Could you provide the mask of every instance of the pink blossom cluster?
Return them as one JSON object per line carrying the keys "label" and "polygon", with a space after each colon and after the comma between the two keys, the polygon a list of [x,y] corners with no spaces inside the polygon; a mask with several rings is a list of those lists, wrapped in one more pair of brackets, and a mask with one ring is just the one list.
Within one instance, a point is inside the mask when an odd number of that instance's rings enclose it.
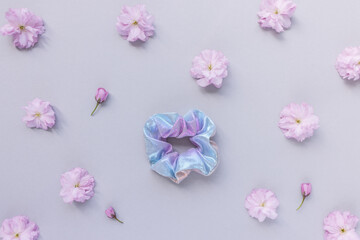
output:
{"label": "pink blossom cluster", "polygon": [[2,223],[0,230],[0,238],[3,240],[37,240],[40,234],[39,229],[36,223],[32,222],[25,216],[16,216],[14,217],[9,219],[5,219]]}
{"label": "pink blossom cluster", "polygon": [[124,6],[121,11],[121,13],[117,20],[117,24],[116,25],[119,33],[122,37],[130,42],[133,42],[139,40],[144,41],[148,40],[149,37],[153,36],[155,28],[153,27],[154,18],[146,9],[145,5],[136,5],[134,6]]}
{"label": "pink blossom cluster", "polygon": [[259,23],[262,28],[270,28],[274,30],[279,33],[283,31],[291,26],[291,19],[296,9],[296,5],[290,0],[263,0],[260,6],[260,10],[258,13]]}
{"label": "pink blossom cluster", "polygon": [[26,112],[26,116],[24,118],[23,116],[23,121],[28,127],[33,128],[40,128],[46,130],[49,128],[52,128],[55,124],[55,113],[49,102],[44,101],[38,98],[36,98],[26,106],[24,108]]}
{"label": "pink blossom cluster", "polygon": [[260,188],[261,189],[254,189],[246,198],[245,204],[245,208],[248,210],[248,214],[252,217],[257,219],[259,222],[263,222],[266,218],[272,219],[276,219],[278,215],[276,211],[279,205],[279,201],[273,192],[269,190]]}
{"label": "pink blossom cluster", "polygon": [[8,24],[7,24],[1,28],[1,33],[4,35],[9,35],[13,37],[13,41],[14,45],[20,49],[33,47],[38,41],[38,37],[45,32],[44,24],[42,19],[31,12],[26,8],[20,8],[18,9],[10,9],[6,14],[6,19],[8,20]]}
{"label": "pink blossom cluster", "polygon": [[325,240],[360,240],[359,236],[355,231],[357,224],[359,220],[356,216],[347,211],[343,212],[338,211],[334,211],[329,214],[324,220],[323,226],[325,234],[324,233]]}
{"label": "pink blossom cluster", "polygon": [[280,114],[279,127],[282,131],[286,138],[293,138],[300,142],[304,141],[307,138],[311,137],[315,130],[319,128],[319,118],[314,114],[313,107],[305,103],[299,104],[291,103],[282,110]]}
{"label": "pink blossom cluster", "polygon": [[339,54],[335,66],[339,74],[343,79],[352,80],[357,81],[360,77],[360,47],[347,47],[349,48],[345,48],[343,52]]}
{"label": "pink blossom cluster", "polygon": [[197,79],[198,86],[205,87],[212,84],[216,87],[219,88],[222,86],[223,80],[228,74],[227,68],[229,63],[228,59],[224,55],[222,52],[214,50],[209,50],[207,49],[202,51],[199,56],[194,57],[192,67],[190,71],[192,77]]}
{"label": "pink blossom cluster", "polygon": [[90,199],[94,196],[94,190],[95,182],[94,177],[89,174],[88,171],[82,168],[75,168],[71,170],[62,174],[60,182],[62,187],[61,192],[60,190],[60,195],[63,199],[65,203],[79,202],[82,203]]}

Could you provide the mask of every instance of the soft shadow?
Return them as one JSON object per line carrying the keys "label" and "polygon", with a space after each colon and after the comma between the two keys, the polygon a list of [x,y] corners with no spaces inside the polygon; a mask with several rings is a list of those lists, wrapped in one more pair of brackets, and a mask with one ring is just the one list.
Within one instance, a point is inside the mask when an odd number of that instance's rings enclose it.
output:
{"label": "soft shadow", "polygon": [[48,131],[52,132],[53,131],[57,133],[61,133],[63,130],[64,126],[66,123],[64,116],[61,112],[57,107],[52,106],[53,109],[55,113],[56,119],[56,120],[55,124],[53,128]]}
{"label": "soft shadow", "polygon": [[49,37],[46,36],[46,31],[44,34],[39,37],[38,41],[33,48],[35,48],[46,49],[46,48],[49,44]]}
{"label": "soft shadow", "polygon": [[295,25],[297,28],[298,22],[298,18],[295,16],[294,15],[291,19],[291,24],[290,28],[286,29],[289,30],[291,30]]}
{"label": "soft shadow", "polygon": [[271,30],[271,34],[277,39],[280,41],[283,41],[285,39],[284,36],[285,31],[287,30],[284,30],[284,32],[278,33],[274,30],[273,29],[266,29],[266,31],[270,31]]}
{"label": "soft shadow", "polygon": [[231,90],[231,79],[230,72],[227,77],[223,80],[224,82],[221,88],[217,88],[213,85],[210,85],[206,87],[201,89],[201,91],[207,94],[213,94],[224,95],[224,96],[229,94],[227,92],[230,88]]}
{"label": "soft shadow", "polygon": [[144,49],[146,49],[146,47],[148,43],[148,41],[151,41],[152,39],[153,38],[149,38],[148,40],[144,42],[140,40],[138,40],[134,42],[129,42],[131,46],[132,45],[134,47]]}
{"label": "soft shadow", "polygon": [[[282,32],[281,33],[277,33],[274,29],[270,28],[261,28],[262,30],[268,34],[270,34],[277,39],[281,41],[285,40],[284,35],[287,30],[286,29]],[[290,30],[289,28],[288,30]]]}
{"label": "soft shadow", "polygon": [[279,224],[278,219],[273,219],[275,220],[270,219],[266,219],[264,222],[260,223],[259,222],[257,219],[253,218],[253,220],[254,220],[256,224],[263,225],[264,227],[267,226],[271,227],[272,226],[277,225]]}
{"label": "soft shadow", "polygon": [[356,81],[344,79],[342,80],[345,82],[346,86],[353,87],[359,87],[360,81]]}
{"label": "soft shadow", "polygon": [[208,86],[204,88],[203,87],[203,91],[207,93],[212,93],[210,94],[214,93],[218,93],[221,89],[223,86],[221,88],[217,88],[213,85],[209,85],[211,86]]}
{"label": "soft shadow", "polygon": [[305,148],[314,143],[310,143],[318,140],[316,139],[318,139],[320,134],[321,134],[320,129],[316,129],[314,132],[314,135],[310,137],[302,141],[304,142],[299,142],[295,139],[291,138],[292,139],[287,139],[285,138],[286,141],[290,142],[290,144],[291,144],[298,147]]}
{"label": "soft shadow", "polygon": [[48,25],[47,26],[45,21],[44,23],[45,28],[45,32],[38,37],[38,41],[35,45],[34,48],[37,47],[41,49],[45,49],[49,44],[49,38],[47,34],[47,32],[51,31]]}

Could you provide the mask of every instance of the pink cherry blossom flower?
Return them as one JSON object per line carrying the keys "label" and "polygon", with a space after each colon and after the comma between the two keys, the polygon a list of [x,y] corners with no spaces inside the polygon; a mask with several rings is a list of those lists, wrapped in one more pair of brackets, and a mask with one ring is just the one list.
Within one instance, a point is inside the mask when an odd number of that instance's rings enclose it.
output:
{"label": "pink cherry blossom flower", "polygon": [[117,217],[115,211],[113,207],[109,207],[109,208],[105,210],[105,214],[109,217],[108,218],[114,219],[121,223],[123,223],[123,221],[120,221]]}
{"label": "pink cherry blossom flower", "polygon": [[319,127],[319,118],[313,114],[313,107],[305,103],[299,104],[291,103],[283,109],[280,115],[280,118],[278,126],[282,131],[286,138],[293,138],[300,142],[301,142],[307,138],[312,136],[314,131]]}
{"label": "pink cherry blossom flower", "polygon": [[301,186],[301,193],[303,197],[302,201],[300,205],[297,209],[298,210],[300,209],[304,202],[306,198],[310,195],[312,191],[312,187],[311,183],[302,183]]}
{"label": "pink cherry blossom flower", "polygon": [[0,238],[4,240],[34,240],[38,239],[40,233],[37,224],[36,224],[28,219],[28,217],[22,216],[16,216],[10,219],[5,219],[2,224],[0,231]]}
{"label": "pink cherry blossom flower", "polygon": [[60,195],[63,199],[65,203],[72,203],[73,201],[82,203],[90,199],[94,196],[94,190],[95,182],[94,177],[89,174],[85,169],[79,168],[75,168],[61,175],[61,180],[60,180],[62,188],[60,192]]}
{"label": "pink cherry blossom flower", "polygon": [[347,212],[334,211],[329,214],[324,220],[323,227],[325,232],[324,234],[325,240],[358,240],[360,239],[358,235],[355,231],[355,229],[359,220],[358,217],[357,217],[346,211]]}
{"label": "pink cherry blossom flower", "polygon": [[106,101],[106,100],[108,96],[109,92],[108,92],[103,88],[98,88],[95,98],[96,102],[97,102],[96,106],[91,114],[91,116],[93,115],[99,105],[100,104]]}
{"label": "pink cherry blossom flower", "polygon": [[284,31],[284,29],[291,27],[291,18],[295,11],[296,5],[290,0],[263,0],[260,6],[260,11],[258,12],[259,20],[258,22],[262,28],[271,28],[275,30],[275,31],[279,33]]}
{"label": "pink cherry blossom flower", "polygon": [[41,18],[35,15],[26,8],[21,8],[17,9],[9,9],[6,14],[6,18],[9,23],[2,27],[0,31],[4,35],[8,35],[13,36],[13,41],[14,45],[20,49],[33,47],[38,41],[39,35],[45,32],[45,29],[43,21]]}
{"label": "pink cherry blossom flower", "polygon": [[213,50],[203,50],[200,55],[196,56],[193,60],[192,65],[190,72],[192,77],[196,79],[199,86],[204,87],[208,86],[208,85],[212,84],[219,89],[222,85],[223,80],[228,74],[227,68],[229,63],[228,59],[224,56],[222,52]]}
{"label": "pink cherry blossom flower", "polygon": [[117,28],[119,33],[123,38],[128,40],[129,42],[133,42],[139,40],[146,41],[151,36],[153,36],[155,27],[154,29],[153,23],[155,18],[147,12],[145,5],[136,5],[132,7],[130,6],[123,6],[120,16],[117,19]]}
{"label": "pink cherry blossom flower", "polygon": [[254,189],[247,197],[245,203],[245,207],[248,211],[249,215],[254,218],[258,219],[259,222],[263,222],[266,218],[275,219],[276,219],[278,215],[276,211],[277,207],[279,206],[279,202],[275,195],[272,191],[265,189]]}
{"label": "pink cherry blossom flower", "polygon": [[335,66],[340,76],[344,79],[352,80],[357,81],[360,77],[360,46],[358,47],[351,47],[345,48],[343,52],[339,54]]}
{"label": "pink cherry blossom flower", "polygon": [[27,126],[27,127],[34,128],[41,128],[45,130],[49,129],[47,128],[52,128],[55,124],[55,114],[49,102],[42,101],[41,99],[37,98],[36,97],[33,101],[28,104],[28,106],[24,107],[27,116],[23,117],[23,122],[25,122]]}

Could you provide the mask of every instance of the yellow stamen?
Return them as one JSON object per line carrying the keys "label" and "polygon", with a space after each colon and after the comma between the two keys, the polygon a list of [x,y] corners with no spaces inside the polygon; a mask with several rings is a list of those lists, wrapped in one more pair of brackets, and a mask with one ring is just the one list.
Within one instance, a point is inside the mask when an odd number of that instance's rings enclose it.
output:
{"label": "yellow stamen", "polygon": [[78,188],[79,188],[79,183],[78,183],[73,187]]}
{"label": "yellow stamen", "polygon": [[342,233],[345,233],[346,231],[343,227],[341,230]]}
{"label": "yellow stamen", "polygon": [[19,238],[20,234],[18,232],[16,235],[15,233],[15,238]]}
{"label": "yellow stamen", "polygon": [[264,207],[265,207],[265,202],[264,202],[259,206]]}
{"label": "yellow stamen", "polygon": [[18,27],[21,29],[19,30],[24,30],[25,28],[26,27],[22,25]]}
{"label": "yellow stamen", "polygon": [[41,113],[37,112],[36,114],[35,112],[35,117],[40,117],[41,115]]}
{"label": "yellow stamen", "polygon": [[212,69],[212,67],[211,63],[208,67],[208,68],[211,72]]}
{"label": "yellow stamen", "polygon": [[279,12],[277,8],[274,13],[277,14],[279,14]]}
{"label": "yellow stamen", "polygon": [[133,22],[133,25],[138,25],[138,23],[135,19]]}
{"label": "yellow stamen", "polygon": [[301,123],[301,120],[297,119],[296,118],[296,123],[299,124]]}

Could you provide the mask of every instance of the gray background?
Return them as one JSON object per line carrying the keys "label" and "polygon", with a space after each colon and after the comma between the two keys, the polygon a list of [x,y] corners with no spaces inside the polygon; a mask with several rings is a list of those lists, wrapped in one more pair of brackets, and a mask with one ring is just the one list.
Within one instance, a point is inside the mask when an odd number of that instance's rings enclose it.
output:
{"label": "gray background", "polygon": [[[291,29],[279,35],[261,29],[257,23],[257,12],[261,1],[209,0],[142,0],[155,17],[156,35],[145,44],[130,44],[119,36],[114,25],[123,4],[134,5],[134,1],[96,0],[54,1],[43,0],[1,0],[0,11],[2,17],[9,7],[27,7],[46,22],[46,31],[35,48],[28,51],[19,51],[13,46],[9,37],[0,37],[1,117],[0,220],[21,214],[28,216],[39,225],[42,239],[62,240],[67,239],[128,239],[132,240],[155,239],[271,239],[284,240],[323,239],[322,220],[332,209],[347,210],[360,216],[359,172],[360,84],[343,81],[334,68],[336,57],[345,47],[359,45],[360,34],[358,30],[360,2],[356,0],[339,1],[331,0],[296,0],[297,8]],[[218,127],[215,139],[219,147],[221,163],[213,175],[207,178],[194,173],[179,186],[151,171],[145,153],[142,128],[149,116],[156,113],[174,111],[184,114],[191,108],[198,108],[211,117]],[[320,127],[312,138],[302,143],[285,139],[277,125],[281,109],[291,102],[311,104],[320,118]],[[229,73],[221,89],[199,87],[189,74],[192,58],[206,48],[221,50],[230,60]],[[59,180],[62,173],[78,166],[87,169],[96,179],[95,197],[84,204],[66,205],[59,196],[60,186]],[[244,208],[244,198],[255,186],[273,190],[281,201],[277,220],[260,223],[249,217]],[[56,110],[57,126],[50,131],[27,128],[21,120],[24,114],[22,107],[36,97],[50,101]],[[96,89],[101,86],[110,91],[110,98],[93,117],[88,116],[95,105],[94,96]],[[301,210],[295,211],[301,200],[300,184],[305,181],[312,182],[314,191]],[[125,224],[121,225],[106,218],[104,211],[111,204]],[[184,141],[175,144],[175,149],[185,150],[190,144]],[[0,17],[1,26],[7,22]]]}

